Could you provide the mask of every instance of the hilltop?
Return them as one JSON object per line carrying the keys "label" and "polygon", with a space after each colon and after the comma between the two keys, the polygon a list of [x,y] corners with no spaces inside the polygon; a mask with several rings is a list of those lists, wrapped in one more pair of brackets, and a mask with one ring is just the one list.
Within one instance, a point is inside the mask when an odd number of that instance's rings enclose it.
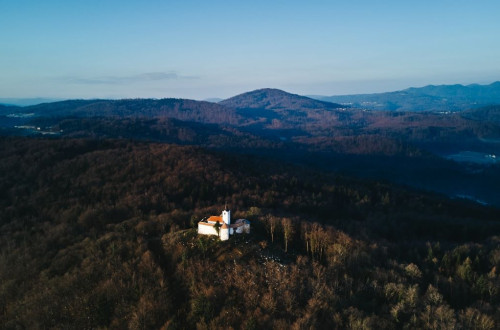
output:
{"label": "hilltop", "polygon": [[340,105],[330,102],[320,101],[307,97],[289,93],[278,89],[265,88],[252,91],[241,94],[219,102],[219,104],[235,108],[245,109],[290,110],[325,109],[334,109],[344,107]]}

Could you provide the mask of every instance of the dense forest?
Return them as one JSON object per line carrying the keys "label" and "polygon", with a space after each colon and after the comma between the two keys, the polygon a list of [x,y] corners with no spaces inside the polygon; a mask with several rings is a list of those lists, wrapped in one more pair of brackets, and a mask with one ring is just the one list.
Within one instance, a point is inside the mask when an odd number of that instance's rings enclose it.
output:
{"label": "dense forest", "polygon": [[[500,325],[500,211],[495,208],[433,194],[412,191],[386,183],[351,178],[262,156],[189,146],[120,139],[52,139],[5,137],[0,139],[0,322],[5,329],[44,328],[187,329],[238,328],[253,329],[367,328],[494,329]],[[219,213],[226,202],[235,218],[248,218],[252,223],[252,234],[233,237],[225,242],[196,234],[196,222],[205,216]],[[65,124],[82,125],[82,120]]]}
{"label": "dense forest", "polygon": [[[377,180],[385,180],[446,194],[452,197],[468,196],[473,199],[494,205],[500,205],[500,186],[499,164],[461,164],[444,158],[435,153],[448,153],[463,150],[473,150],[490,154],[500,154],[499,127],[488,123],[473,121],[469,123],[452,117],[443,119],[434,114],[420,114],[416,117],[411,114],[392,114],[386,128],[379,125],[374,128],[356,128],[356,120],[352,127],[346,123],[341,126],[307,132],[296,129],[255,129],[255,127],[202,123],[169,118],[118,117],[36,117],[29,119],[31,129],[0,128],[0,134],[39,136],[49,135],[60,138],[128,139],[201,146],[212,149],[263,156],[316,168]],[[431,126],[433,122],[437,123],[442,122],[437,126]]]}

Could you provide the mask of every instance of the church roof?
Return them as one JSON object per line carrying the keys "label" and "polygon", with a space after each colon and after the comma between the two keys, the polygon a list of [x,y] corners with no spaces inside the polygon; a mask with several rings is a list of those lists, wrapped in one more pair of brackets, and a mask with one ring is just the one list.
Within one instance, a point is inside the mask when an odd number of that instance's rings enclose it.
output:
{"label": "church roof", "polygon": [[223,221],[221,216],[211,216],[206,220],[209,222],[218,222],[222,223]]}

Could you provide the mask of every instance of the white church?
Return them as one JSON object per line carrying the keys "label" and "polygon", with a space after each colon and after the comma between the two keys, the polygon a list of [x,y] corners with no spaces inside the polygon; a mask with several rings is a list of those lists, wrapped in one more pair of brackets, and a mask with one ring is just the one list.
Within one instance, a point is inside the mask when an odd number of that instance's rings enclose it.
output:
{"label": "white church", "polygon": [[231,224],[231,220],[230,211],[226,208],[222,212],[221,216],[212,216],[202,219],[198,224],[198,234],[209,235],[214,235],[219,236],[222,241],[228,240],[230,235],[246,233],[250,233],[250,221],[244,219],[240,219],[236,220],[234,224]]}

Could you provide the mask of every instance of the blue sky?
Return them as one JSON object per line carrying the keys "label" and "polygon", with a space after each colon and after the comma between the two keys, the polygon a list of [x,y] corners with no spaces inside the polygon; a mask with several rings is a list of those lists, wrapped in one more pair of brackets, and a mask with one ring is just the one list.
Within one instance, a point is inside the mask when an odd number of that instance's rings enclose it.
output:
{"label": "blue sky", "polygon": [[293,93],[332,95],[389,91],[430,84],[489,83],[500,79],[500,1],[356,1],[248,1],[200,1],[64,0],[0,0],[0,97],[97,98],[174,97],[200,99],[215,97],[225,98],[250,90],[266,87],[280,88]]}

